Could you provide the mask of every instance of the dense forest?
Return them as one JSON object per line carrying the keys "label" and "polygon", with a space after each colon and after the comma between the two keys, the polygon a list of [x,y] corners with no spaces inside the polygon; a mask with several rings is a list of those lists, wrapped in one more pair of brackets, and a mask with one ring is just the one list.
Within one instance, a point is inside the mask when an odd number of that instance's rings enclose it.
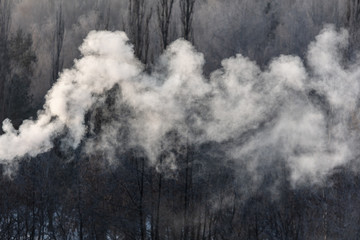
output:
{"label": "dense forest", "polygon": [[360,60],[360,0],[0,0],[0,120],[3,124],[0,137],[0,239],[81,239],[198,240],[233,239],[360,239]]}

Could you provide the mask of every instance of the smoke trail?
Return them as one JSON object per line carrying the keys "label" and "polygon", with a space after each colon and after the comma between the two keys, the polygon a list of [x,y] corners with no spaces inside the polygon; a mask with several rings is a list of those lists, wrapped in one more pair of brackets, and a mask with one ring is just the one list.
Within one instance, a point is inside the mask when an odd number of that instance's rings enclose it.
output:
{"label": "smoke trail", "polygon": [[[291,170],[291,176],[294,183],[309,179],[317,180],[337,166],[347,163],[357,155],[356,145],[359,122],[357,116],[360,71],[357,63],[345,63],[342,57],[343,50],[347,47],[348,35],[346,30],[336,31],[332,25],[324,28],[315,41],[310,44],[307,56],[306,66],[300,58],[295,56],[281,56],[272,60],[268,67],[264,70],[244,56],[240,55],[222,61],[222,68],[212,73],[210,79],[206,79],[202,73],[205,58],[186,41],[178,40],[171,44],[159,60],[152,74],[143,73],[141,64],[134,58],[131,46],[126,44],[127,39],[124,33],[91,32],[81,47],[83,58],[75,62],[74,68],[63,73],[58,81],[47,95],[44,110],[40,112],[36,121],[28,120],[18,130],[14,130],[8,119],[2,124],[5,134],[0,137],[0,157],[5,162],[28,154],[32,156],[48,150],[52,147],[52,139],[65,129],[69,130],[66,139],[75,149],[81,141],[86,131],[84,124],[84,115],[93,108],[101,94],[118,84],[119,90],[114,97],[116,103],[108,120],[101,125],[101,130],[92,138],[86,140],[86,150],[88,154],[100,152],[109,157],[116,157],[116,148],[128,149],[140,146],[150,160],[155,163],[162,152],[176,148],[179,152],[183,151],[179,146],[187,144],[197,145],[208,142],[216,142],[226,151],[227,157],[245,164],[250,172],[262,166],[270,166],[277,161],[283,161]],[[168,154],[165,162],[174,170],[175,154]],[[176,139],[169,139],[169,132],[176,132]]]}

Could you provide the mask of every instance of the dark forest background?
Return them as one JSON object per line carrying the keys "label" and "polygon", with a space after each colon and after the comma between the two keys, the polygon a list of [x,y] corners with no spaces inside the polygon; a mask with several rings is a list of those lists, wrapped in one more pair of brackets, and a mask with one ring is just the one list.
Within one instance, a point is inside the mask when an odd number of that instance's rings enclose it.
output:
{"label": "dark forest background", "polygon": [[[22,159],[15,167],[2,165],[2,175],[0,181],[0,239],[149,239],[153,240],[168,239],[180,240],[245,239],[360,239],[360,176],[347,166],[335,169],[322,183],[303,185],[294,187],[289,180],[289,169],[281,162],[270,169],[258,169],[259,174],[264,174],[255,188],[251,186],[250,173],[236,163],[224,157],[221,148],[214,143],[192,145],[183,143],[175,131],[167,134],[166,141],[174,146],[170,151],[161,154],[156,164],[150,164],[142,150],[135,148],[115,157],[111,162],[103,160],[102,152],[89,156],[82,151],[83,145],[74,151],[63,149],[59,141],[51,151],[33,158]],[[17,128],[24,119],[34,117],[44,102],[44,96],[57,79],[62,69],[72,66],[73,60],[79,56],[78,46],[90,30],[121,30],[127,33],[134,47],[135,54],[146,66],[147,72],[151,70],[158,57],[173,40],[181,37],[192,42],[198,51],[204,54],[206,61],[204,71],[207,75],[219,67],[222,59],[241,53],[264,67],[272,57],[282,54],[294,54],[303,57],[307,46],[328,22],[348,29],[350,36],[350,44],[345,54],[349,61],[356,58],[360,45],[360,0],[86,0],[0,0],[0,122],[9,117]],[[115,103],[110,90],[105,102],[87,114],[88,127],[96,134],[103,122],[111,120]],[[170,154],[175,157],[176,169],[163,164],[162,160]],[[90,125],[90,119],[96,121]]]}

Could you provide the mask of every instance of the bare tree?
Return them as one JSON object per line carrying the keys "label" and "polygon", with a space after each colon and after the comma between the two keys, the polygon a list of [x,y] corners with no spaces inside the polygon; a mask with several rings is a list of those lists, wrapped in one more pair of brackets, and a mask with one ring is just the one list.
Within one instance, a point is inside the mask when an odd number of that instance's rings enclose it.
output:
{"label": "bare tree", "polygon": [[107,0],[98,2],[96,8],[99,14],[98,20],[96,24],[97,24],[96,29],[99,30],[109,30],[110,28],[110,15],[111,5],[109,1],[110,0]]}
{"label": "bare tree", "polygon": [[173,8],[174,0],[158,0],[157,11],[158,22],[160,31],[162,47],[164,49],[166,48],[169,42],[169,34],[170,22]]}
{"label": "bare tree", "polygon": [[359,19],[360,21],[360,0],[348,0],[347,5],[347,6],[346,25],[351,28],[356,27],[358,24]]}
{"label": "bare tree", "polygon": [[191,40],[192,36],[192,24],[194,9],[194,7],[196,0],[180,0],[181,21],[182,24],[183,36],[186,40]]}
{"label": "bare tree", "polygon": [[349,53],[351,54],[353,48],[357,46],[358,46],[359,35],[360,13],[360,0],[348,0],[347,5],[347,10],[345,26],[349,29],[350,35],[350,42]]}
{"label": "bare tree", "polygon": [[51,86],[58,78],[60,70],[61,72],[62,66],[61,53],[63,45],[64,36],[65,30],[64,20],[62,7],[62,3],[60,3],[56,12],[56,23],[53,37],[54,41],[54,46],[52,54],[52,71]]}
{"label": "bare tree", "polygon": [[5,110],[6,96],[5,91],[6,85],[7,73],[9,69],[8,52],[8,41],[10,33],[10,29],[11,7],[11,0],[0,0],[0,122],[5,118]]}
{"label": "bare tree", "polygon": [[148,60],[149,44],[150,40],[149,35],[149,26],[152,16],[152,12],[151,8],[148,8],[147,1],[145,0],[129,0],[128,14],[128,33],[134,45],[135,55],[146,64]]}

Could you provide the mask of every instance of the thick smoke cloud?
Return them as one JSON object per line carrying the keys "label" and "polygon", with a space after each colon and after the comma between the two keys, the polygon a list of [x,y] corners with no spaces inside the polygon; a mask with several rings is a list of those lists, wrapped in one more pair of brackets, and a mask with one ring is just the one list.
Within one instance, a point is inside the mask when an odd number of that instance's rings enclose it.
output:
{"label": "thick smoke cloud", "polygon": [[10,162],[15,158],[22,157],[26,155],[35,156],[40,153],[47,151],[53,146],[52,139],[66,129],[68,133],[66,137],[67,143],[74,147],[78,146],[85,133],[84,116],[96,100],[98,95],[111,88],[115,84],[123,79],[128,79],[139,74],[141,70],[138,61],[134,58],[131,47],[126,42],[129,40],[123,32],[90,32],[88,36],[80,48],[83,57],[75,62],[74,68],[63,72],[57,82],[48,93],[46,96],[46,102],[43,110],[39,112],[36,120],[26,120],[16,131],[13,127],[9,119],[3,122],[3,131],[5,132],[0,138],[0,158],[2,162]]}
{"label": "thick smoke cloud", "polygon": [[[357,154],[355,141],[358,122],[356,114],[358,95],[358,85],[359,73],[358,63],[346,63],[341,56],[348,43],[348,35],[346,30],[336,31],[333,26],[326,26],[309,46],[306,63],[296,56],[281,56],[276,58],[263,70],[254,62],[240,54],[222,61],[222,68],[212,73],[209,79],[205,78],[202,72],[204,61],[203,55],[197,52],[191,44],[183,40],[178,40],[171,44],[159,60],[152,74],[145,73],[141,64],[135,58],[124,33],[91,32],[80,47],[83,56],[72,69],[64,71],[60,78],[47,95],[44,110],[38,114],[38,120],[27,120],[18,130],[14,130],[8,119],[3,124],[4,134],[0,138],[0,158],[5,162],[11,162],[13,158],[29,155],[34,156],[51,148],[53,138],[67,129],[66,141],[76,148],[82,140],[87,129],[84,124],[84,116],[89,110],[93,109],[103,93],[118,85],[120,90],[115,94],[115,116],[101,126],[101,131],[92,138],[86,140],[86,152],[90,154],[99,151],[111,157],[116,157],[115,148],[127,149],[141,147],[148,158],[153,164],[158,160],[160,153],[174,147],[166,138],[169,132],[177,132],[181,145],[196,145],[208,142],[217,142],[226,152],[226,157],[246,165],[249,171],[255,171],[261,166],[270,166],[280,161],[290,168],[293,183],[309,180],[318,181],[335,167],[348,163]],[[174,170],[175,156],[170,154],[166,161]]]}

